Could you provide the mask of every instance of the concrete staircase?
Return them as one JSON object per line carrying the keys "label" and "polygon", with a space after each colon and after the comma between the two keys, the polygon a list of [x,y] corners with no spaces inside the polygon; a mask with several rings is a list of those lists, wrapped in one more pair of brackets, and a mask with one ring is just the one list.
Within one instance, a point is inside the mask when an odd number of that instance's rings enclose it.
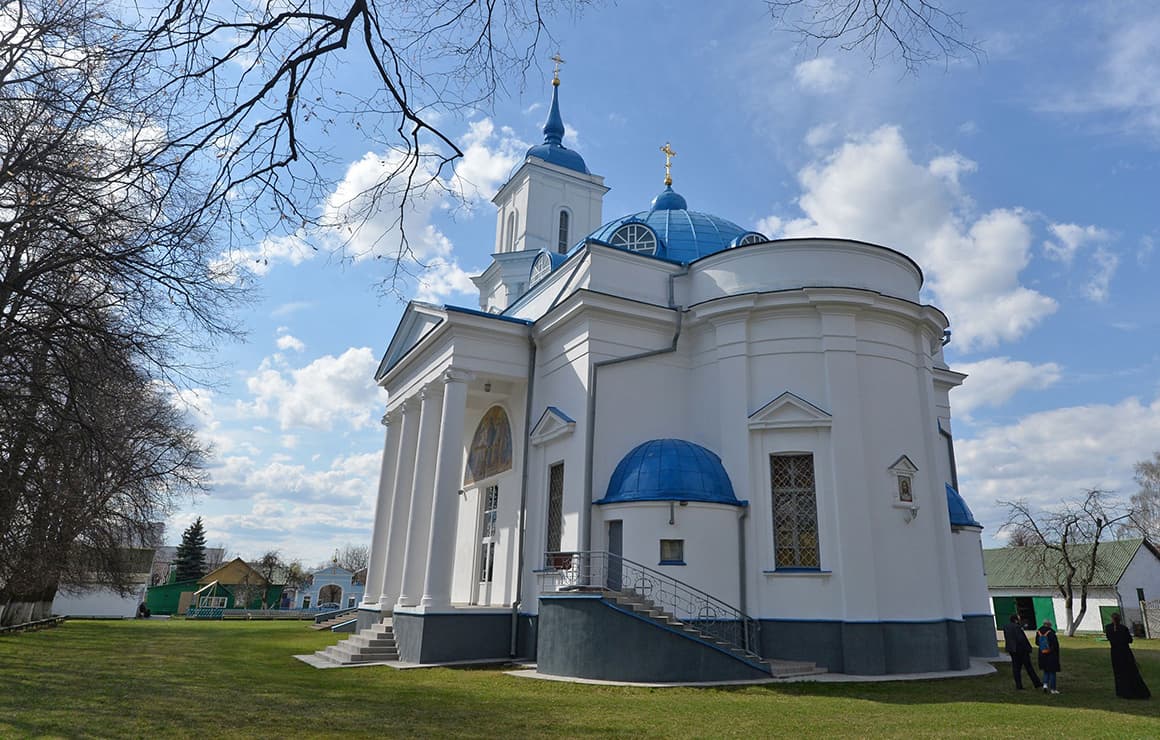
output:
{"label": "concrete staircase", "polygon": [[321,622],[317,622],[310,625],[311,629],[317,630],[332,629],[336,626],[350,621],[356,617],[355,610],[351,610],[335,616]]}
{"label": "concrete staircase", "polygon": [[394,661],[398,661],[398,653],[391,621],[386,619],[324,650],[316,651],[315,656],[327,662],[340,665],[350,665]]}
{"label": "concrete staircase", "polygon": [[627,609],[639,616],[670,629],[683,632],[692,638],[715,647],[750,665],[754,666],[776,678],[783,678],[826,673],[825,668],[819,668],[815,663],[803,661],[788,661],[763,658],[755,652],[748,651],[716,638],[697,628],[695,622],[684,622],[634,591],[605,591],[605,598],[623,609]]}

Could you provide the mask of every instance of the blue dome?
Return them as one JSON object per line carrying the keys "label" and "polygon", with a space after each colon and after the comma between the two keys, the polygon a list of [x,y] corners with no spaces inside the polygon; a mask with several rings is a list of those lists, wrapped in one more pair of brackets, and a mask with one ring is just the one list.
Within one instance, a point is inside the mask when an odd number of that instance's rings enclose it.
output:
{"label": "blue dome", "polygon": [[553,164],[585,174],[590,174],[580,154],[563,146],[562,141],[565,130],[558,104],[558,83],[554,83],[552,101],[548,117],[543,129],[545,136],[544,143],[533,146],[527,150],[526,156],[535,157]]}
{"label": "blue dome", "polygon": [[736,498],[729,478],[718,456],[702,446],[681,439],[655,439],[637,446],[620,461],[612,475],[605,497],[594,503],[605,504],[641,501],[698,501],[742,506],[746,504]]}
{"label": "blue dome", "polygon": [[730,248],[737,239],[750,232],[728,220],[709,214],[688,210],[686,200],[669,186],[653,200],[651,209],[633,214],[608,222],[589,235],[588,239],[611,245],[614,232],[627,223],[641,223],[647,225],[657,237],[658,244],[655,256],[677,262],[690,262],[702,257]]}
{"label": "blue dome", "polygon": [[981,529],[982,525],[976,520],[965,501],[957,491],[949,484],[945,484],[950,523],[953,526],[964,527],[976,527]]}

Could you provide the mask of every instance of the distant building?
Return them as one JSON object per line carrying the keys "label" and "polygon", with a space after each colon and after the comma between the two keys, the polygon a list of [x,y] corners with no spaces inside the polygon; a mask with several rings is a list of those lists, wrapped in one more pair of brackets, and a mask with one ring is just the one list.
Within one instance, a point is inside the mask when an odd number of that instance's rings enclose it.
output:
{"label": "distant building", "polygon": [[93,581],[61,587],[53,600],[52,613],[56,615],[83,617],[134,617],[138,607],[145,599],[150,580],[150,566],[154,558],[154,548],[127,548],[125,551],[129,558],[131,592],[123,594],[98,581]]}
{"label": "distant building", "polygon": [[[1127,625],[1142,623],[1140,602],[1160,598],[1160,550],[1148,540],[1138,538],[1100,543],[1097,551],[1099,563],[1094,581],[1088,586],[1087,609],[1078,629],[1087,632],[1100,632],[1110,621],[1110,613],[1119,612]],[[1050,572],[1041,567],[1041,547],[1028,546],[987,549],[983,553],[988,591],[998,627],[1004,625],[1012,614],[1017,614],[1025,627],[1035,628],[1048,619],[1056,626],[1065,624],[1066,614],[1064,600]],[[1090,546],[1076,545],[1074,556],[1082,561],[1090,552]],[[1077,615],[1080,608],[1078,590],[1072,607]]]}
{"label": "distant building", "polygon": [[341,608],[355,607],[362,599],[365,588],[366,570],[350,571],[335,564],[310,573],[310,583],[299,591],[297,605],[301,608],[317,608],[320,604],[335,603]]}
{"label": "distant building", "polygon": [[[154,586],[169,583],[176,568],[176,546],[158,546],[156,550],[151,570],[149,585]],[[208,572],[220,567],[222,563],[225,552],[224,548],[205,548],[205,566]]]}

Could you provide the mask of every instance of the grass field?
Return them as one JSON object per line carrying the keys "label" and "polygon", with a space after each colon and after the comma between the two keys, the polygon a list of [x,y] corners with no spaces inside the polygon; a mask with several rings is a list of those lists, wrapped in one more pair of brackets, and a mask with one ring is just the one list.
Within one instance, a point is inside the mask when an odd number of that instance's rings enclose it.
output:
{"label": "grass field", "polygon": [[[836,684],[802,683],[726,689],[656,689],[597,686],[519,679],[497,670],[396,670],[386,667],[318,671],[290,657],[334,643],[338,636],[308,630],[302,623],[172,621],[70,622],[54,630],[0,637],[0,737],[268,737],[337,736],[482,737],[607,736],[664,737],[876,736],[1041,737],[1160,738],[1160,696],[1148,702],[1127,702],[1114,697],[1107,645],[1090,638],[1062,639],[1061,696],[1014,690],[1009,669],[991,677],[920,682]],[[1135,651],[1149,685],[1160,694],[1160,644],[1137,641]]]}

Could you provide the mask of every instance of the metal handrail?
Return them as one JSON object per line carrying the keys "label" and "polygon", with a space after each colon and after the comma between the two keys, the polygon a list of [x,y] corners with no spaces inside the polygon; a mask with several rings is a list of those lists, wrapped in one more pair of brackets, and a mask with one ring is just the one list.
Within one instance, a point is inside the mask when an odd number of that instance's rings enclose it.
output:
{"label": "metal handrail", "polygon": [[545,567],[538,572],[544,592],[595,591],[622,595],[637,599],[647,607],[657,607],[710,641],[722,643],[745,653],[751,660],[759,661],[763,658],[755,648],[759,645],[760,623],[737,608],[710,594],[670,576],[616,554],[603,551],[579,551],[575,552],[549,552],[545,554]]}

